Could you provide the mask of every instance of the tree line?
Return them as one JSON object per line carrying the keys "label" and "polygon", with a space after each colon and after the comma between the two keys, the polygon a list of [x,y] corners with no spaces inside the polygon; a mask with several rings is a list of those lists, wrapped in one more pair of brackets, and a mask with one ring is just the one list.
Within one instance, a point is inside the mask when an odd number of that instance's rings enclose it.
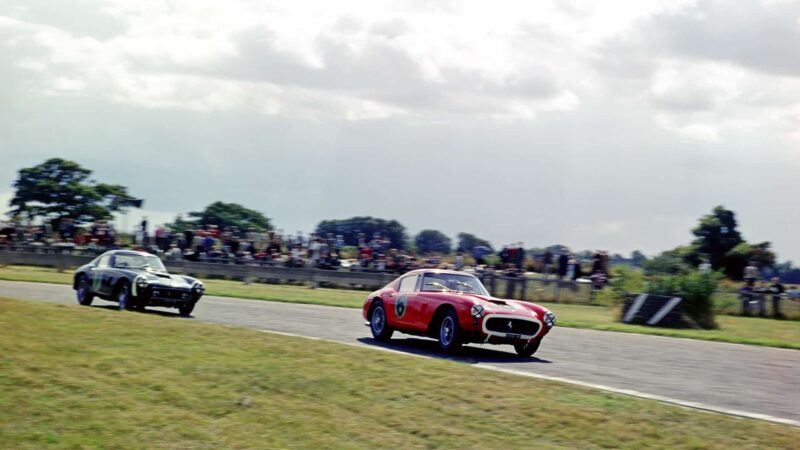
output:
{"label": "tree line", "polygon": [[[82,167],[78,163],[60,158],[52,158],[36,166],[22,169],[13,185],[15,193],[10,203],[11,209],[8,214],[12,220],[40,220],[51,224],[55,230],[63,219],[70,219],[78,224],[111,219],[114,213],[142,207],[143,200],[132,195],[125,186],[99,182],[91,178],[92,171]],[[649,260],[639,251],[634,251],[629,259],[618,255],[612,256],[612,263],[641,266],[649,270],[662,272],[679,271],[688,266],[696,267],[704,263],[734,279],[740,279],[745,266],[750,262],[754,262],[773,275],[800,279],[800,271],[789,262],[778,264],[770,242],[748,243],[741,235],[734,212],[718,205],[712,212],[700,218],[696,227],[691,230],[694,239],[686,245],[669,250]],[[410,238],[404,226],[399,221],[363,216],[345,219],[322,220],[314,230],[319,235],[342,235],[346,245],[357,246],[365,239],[369,241],[376,233],[388,239],[397,250],[415,249],[422,253],[450,254],[454,251],[468,252],[479,245],[495,252],[491,243],[470,233],[462,232],[457,235],[456,242],[439,230],[427,229]],[[179,214],[170,226],[176,233],[200,225],[214,225],[220,228],[235,228],[244,233],[251,229],[270,230],[274,229],[272,220],[259,211],[237,204],[217,201],[207,206],[204,210],[189,212],[186,218]],[[550,246],[553,251],[562,246]]]}

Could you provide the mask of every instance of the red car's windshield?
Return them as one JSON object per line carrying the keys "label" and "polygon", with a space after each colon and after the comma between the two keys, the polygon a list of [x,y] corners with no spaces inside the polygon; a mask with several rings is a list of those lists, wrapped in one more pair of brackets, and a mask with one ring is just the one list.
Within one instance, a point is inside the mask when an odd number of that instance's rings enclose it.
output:
{"label": "red car's windshield", "polygon": [[475,277],[467,275],[440,273],[428,273],[423,276],[422,292],[445,292],[452,291],[477,294],[480,295],[489,295],[487,291],[480,281]]}

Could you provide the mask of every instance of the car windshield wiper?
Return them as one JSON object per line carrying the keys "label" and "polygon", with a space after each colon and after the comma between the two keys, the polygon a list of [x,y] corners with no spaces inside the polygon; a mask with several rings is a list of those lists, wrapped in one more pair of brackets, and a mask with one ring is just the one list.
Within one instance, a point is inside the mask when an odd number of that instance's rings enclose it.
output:
{"label": "car windshield wiper", "polygon": [[152,268],[150,264],[148,263],[146,263],[136,267],[136,269],[141,269]]}

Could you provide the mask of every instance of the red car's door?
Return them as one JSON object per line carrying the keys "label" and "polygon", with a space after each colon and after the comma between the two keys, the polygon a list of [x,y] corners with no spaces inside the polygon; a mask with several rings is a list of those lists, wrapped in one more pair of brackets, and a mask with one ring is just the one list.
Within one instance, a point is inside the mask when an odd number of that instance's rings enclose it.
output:
{"label": "red car's door", "polygon": [[433,314],[442,302],[441,298],[436,293],[430,292],[420,292],[417,297],[417,302],[419,305],[419,312],[417,316],[419,329],[427,329],[428,326],[433,318]]}
{"label": "red car's door", "polygon": [[417,274],[401,278],[398,284],[397,290],[392,297],[392,305],[387,308],[390,320],[393,325],[400,328],[413,329],[418,329],[418,322],[419,304],[418,306],[416,287],[419,277]]}
{"label": "red car's door", "polygon": [[418,317],[420,325],[423,329],[427,328],[433,318],[433,315],[440,305],[446,302],[443,296],[443,292],[446,288],[442,285],[443,281],[439,278],[423,275],[420,284],[420,292],[418,298],[420,305],[420,311]]}

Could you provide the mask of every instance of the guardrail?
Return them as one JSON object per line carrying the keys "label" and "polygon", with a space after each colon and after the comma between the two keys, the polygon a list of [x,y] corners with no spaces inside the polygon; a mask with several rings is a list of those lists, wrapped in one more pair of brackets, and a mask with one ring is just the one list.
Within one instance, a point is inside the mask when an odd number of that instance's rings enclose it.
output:
{"label": "guardrail", "polygon": [[[328,286],[368,289],[378,289],[391,281],[397,276],[386,273],[378,273],[337,271],[306,268],[292,268],[265,266],[249,264],[215,263],[165,259],[164,264],[171,273],[190,275],[202,278],[217,278],[239,280],[246,282],[277,282],[306,284],[313,287]],[[19,251],[0,251],[0,265],[21,265],[51,267],[62,271],[74,268],[90,262],[96,256],[90,255],[77,255],[66,252],[57,252],[43,249],[39,252]]]}
{"label": "guardrail", "polygon": [[[379,289],[398,277],[393,273],[340,270],[328,270],[309,268],[292,268],[266,265],[238,260],[207,262],[165,259],[164,264],[171,273],[182,274],[203,278],[214,278],[266,283],[289,283],[305,285],[312,287],[334,287],[354,289]],[[545,301],[567,303],[593,303],[594,291],[590,283],[528,277],[524,276],[512,277],[488,272],[478,275],[489,291],[497,297],[537,302]],[[72,269],[89,262],[105,250],[82,249],[54,246],[2,246],[0,250],[0,265],[18,265],[50,267],[63,271]]]}

